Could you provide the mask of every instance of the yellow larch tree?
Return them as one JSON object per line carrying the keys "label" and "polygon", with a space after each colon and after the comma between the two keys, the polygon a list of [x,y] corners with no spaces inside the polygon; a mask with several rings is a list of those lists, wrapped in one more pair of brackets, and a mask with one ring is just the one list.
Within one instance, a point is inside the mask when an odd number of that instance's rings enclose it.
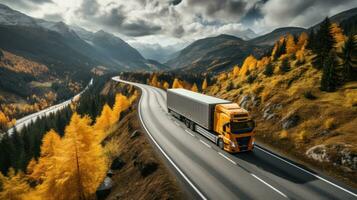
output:
{"label": "yellow larch tree", "polygon": [[336,45],[339,45],[347,39],[347,38],[343,33],[343,31],[337,23],[332,23],[330,28],[330,32],[332,35],[336,43]]}
{"label": "yellow larch tree", "polygon": [[179,79],[177,78],[175,78],[172,85],[172,88],[183,88],[183,85],[181,84]]}
{"label": "yellow larch tree", "polygon": [[242,66],[239,72],[239,76],[241,77],[245,77],[246,76],[248,71],[251,71],[255,69],[256,67],[257,62],[256,58],[252,55],[249,55],[244,61]]}
{"label": "yellow larch tree", "polygon": [[286,52],[287,54],[291,54],[295,53],[297,49],[296,46],[294,39],[294,36],[290,34],[288,34],[286,38]]}
{"label": "yellow larch tree", "polygon": [[166,90],[171,86],[169,84],[166,80],[163,84],[163,88]]}
{"label": "yellow larch tree", "polygon": [[151,79],[150,84],[151,86],[158,87],[158,79],[156,73],[154,73]]}
{"label": "yellow larch tree", "polygon": [[[39,183],[43,182],[44,180],[47,176],[47,174],[50,170],[51,169],[55,168],[55,153],[61,145],[61,140],[59,135],[53,130],[49,130],[45,135],[42,140],[41,151],[41,153],[37,164],[34,164],[35,161],[31,161],[28,166],[29,177]],[[29,173],[31,170],[33,172]]]}
{"label": "yellow larch tree", "polygon": [[194,83],[191,89],[191,91],[196,92],[198,92],[198,88],[196,84],[197,83]]}
{"label": "yellow larch tree", "polygon": [[263,68],[264,67],[268,64],[270,63],[271,58],[267,56],[264,57],[257,61],[256,67],[259,69]]}
{"label": "yellow larch tree", "polygon": [[101,114],[96,119],[96,121],[94,125],[93,124],[95,131],[96,129],[96,134],[98,138],[99,142],[100,141],[105,138],[105,135],[107,131],[111,126],[112,125],[111,123],[112,115],[113,111],[112,110],[108,104],[105,104],[103,107]]}
{"label": "yellow larch tree", "polygon": [[208,85],[207,80],[207,78],[205,78],[202,84],[202,87],[201,87],[203,91],[207,89]]}
{"label": "yellow larch tree", "polygon": [[240,66],[236,65],[233,67],[232,74],[233,78],[234,78],[238,77],[239,73],[239,67]]}
{"label": "yellow larch tree", "polygon": [[120,118],[120,116],[121,112],[129,108],[130,104],[130,103],[129,99],[125,96],[119,93],[120,94],[116,94],[115,101],[114,106],[113,104],[112,114],[110,120],[110,126],[117,122]]}
{"label": "yellow larch tree", "polygon": [[62,140],[61,147],[56,154],[56,168],[51,170],[50,171],[47,178],[44,181],[39,187],[39,189],[42,193],[43,199],[52,199],[61,200],[76,199],[80,200],[93,198],[95,194],[96,190],[103,180],[106,174],[107,168],[107,162],[105,158],[103,149],[98,140],[95,133],[96,130],[91,125],[91,120],[88,116],[80,117],[76,112],[72,116],[70,123],[65,130],[65,135]]}
{"label": "yellow larch tree", "polygon": [[25,194],[30,191],[30,187],[27,183],[24,174],[21,172],[15,173],[15,170],[12,168],[10,168],[7,176],[5,176],[0,173],[0,180],[1,186],[0,195],[0,199],[7,200],[20,200],[25,199]]}
{"label": "yellow larch tree", "polygon": [[299,50],[303,48],[305,48],[306,45],[308,40],[308,34],[306,32],[302,32],[299,36],[298,41],[296,45],[297,50]]}
{"label": "yellow larch tree", "polygon": [[0,131],[5,131],[9,128],[16,124],[16,120],[15,119],[11,120],[10,119],[10,118],[6,116],[4,112],[0,111]]}

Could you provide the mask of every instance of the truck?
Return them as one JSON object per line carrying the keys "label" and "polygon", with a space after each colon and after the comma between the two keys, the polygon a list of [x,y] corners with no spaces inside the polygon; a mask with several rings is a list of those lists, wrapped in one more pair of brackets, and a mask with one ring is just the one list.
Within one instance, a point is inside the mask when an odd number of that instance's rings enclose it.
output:
{"label": "truck", "polygon": [[252,119],[247,110],[243,109],[236,103],[226,100],[191,91],[185,89],[180,88],[176,89],[167,89],[167,108],[169,113],[181,121],[191,130],[199,133],[216,144],[220,148],[231,153],[235,153],[253,150],[255,141],[254,136],[254,131],[255,123]]}

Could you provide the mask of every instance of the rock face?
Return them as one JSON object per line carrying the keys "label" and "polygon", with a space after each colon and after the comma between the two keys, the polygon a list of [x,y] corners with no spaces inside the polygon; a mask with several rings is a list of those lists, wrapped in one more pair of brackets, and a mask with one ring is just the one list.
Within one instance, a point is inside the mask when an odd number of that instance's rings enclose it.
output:
{"label": "rock face", "polygon": [[327,149],[325,145],[318,145],[311,148],[306,151],[306,154],[308,157],[320,162],[329,162],[328,154],[327,153]]}
{"label": "rock face", "polygon": [[269,104],[271,103],[267,104],[263,110],[263,118],[266,120],[271,120],[277,117],[276,112],[282,109],[282,105],[280,104]]}
{"label": "rock face", "polygon": [[300,118],[296,113],[292,112],[291,112],[281,120],[282,126],[283,129],[287,129],[297,126],[300,120]]}
{"label": "rock face", "polygon": [[357,170],[357,153],[353,152],[349,149],[350,145],[340,144],[330,144],[328,145],[317,145],[307,150],[306,153],[307,157],[311,158],[319,162],[329,162],[333,164],[333,165],[337,165],[341,166],[343,170],[348,171],[353,171]]}

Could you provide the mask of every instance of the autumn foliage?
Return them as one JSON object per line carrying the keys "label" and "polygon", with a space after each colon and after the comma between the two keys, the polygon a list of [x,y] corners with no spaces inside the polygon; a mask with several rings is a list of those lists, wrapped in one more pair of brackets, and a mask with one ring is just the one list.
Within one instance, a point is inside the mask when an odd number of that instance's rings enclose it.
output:
{"label": "autumn foliage", "polygon": [[0,112],[0,132],[3,131],[5,131],[11,127],[16,124],[16,120],[14,119],[12,119],[12,120],[1,111]]}
{"label": "autumn foliage", "polygon": [[[121,94],[116,95],[114,104],[112,108],[107,105],[104,106],[100,116],[97,117],[96,122],[92,126],[92,119],[87,115],[81,116],[75,112],[72,116],[70,122],[65,129],[64,136],[61,138],[57,132],[53,130],[48,131],[43,138],[41,148],[40,156],[37,161],[32,158],[27,167],[27,175],[21,172],[15,173],[15,170],[11,169],[6,177],[0,173],[0,199],[20,199],[51,199],[62,200],[93,199],[97,189],[104,179],[109,164],[101,143],[106,136],[108,129],[116,123],[120,118],[121,113],[126,110],[137,97],[137,93],[133,93],[135,94],[129,98]],[[36,187],[29,187],[30,182],[36,185]]]}

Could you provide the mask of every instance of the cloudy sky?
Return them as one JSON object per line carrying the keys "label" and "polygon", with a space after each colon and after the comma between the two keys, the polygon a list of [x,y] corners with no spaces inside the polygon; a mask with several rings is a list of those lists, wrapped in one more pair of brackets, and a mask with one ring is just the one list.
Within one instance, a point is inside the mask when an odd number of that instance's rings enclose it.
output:
{"label": "cloudy sky", "polygon": [[0,0],[0,2],[29,15],[54,21],[63,21],[68,24],[78,25],[93,31],[101,29],[116,34],[134,45],[151,44],[164,46],[181,45],[203,37],[224,33],[244,37],[253,37],[254,33],[259,34],[269,32],[278,27],[287,26],[293,26],[308,27],[320,21],[326,16],[330,16],[340,12],[357,6],[356,0]]}

